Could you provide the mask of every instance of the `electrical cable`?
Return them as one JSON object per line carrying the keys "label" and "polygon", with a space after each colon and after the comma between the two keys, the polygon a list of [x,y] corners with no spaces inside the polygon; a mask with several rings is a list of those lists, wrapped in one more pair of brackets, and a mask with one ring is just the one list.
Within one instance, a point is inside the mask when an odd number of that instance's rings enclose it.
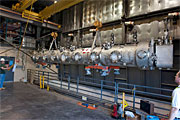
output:
{"label": "electrical cable", "polygon": [[[24,39],[28,25],[30,16],[30,15],[29,13],[28,19],[26,24],[25,29],[22,40],[21,39],[21,43],[18,51],[17,59],[19,56],[19,52],[21,49]],[[34,0],[32,0],[31,8],[30,9],[30,13],[32,10],[32,8]]]}
{"label": "electrical cable", "polygon": [[[19,50],[19,48],[4,38],[0,36],[0,40],[1,39],[13,47]],[[22,50],[20,50],[20,51],[30,57],[31,57],[31,55],[27,53]]]}
{"label": "electrical cable", "polygon": [[[4,38],[0,36],[0,40],[1,39],[6,42],[10,45],[21,52],[25,54],[29,57],[32,58],[32,56],[24,51],[20,49],[20,51],[19,48]],[[55,73],[58,73],[52,69],[51,68],[47,66],[47,68],[51,71]]]}
{"label": "electrical cable", "polygon": [[39,38],[35,39],[35,41],[42,39],[51,35],[51,33],[48,34],[43,36]]}
{"label": "electrical cable", "polygon": [[1,54],[8,52],[14,49],[8,49],[0,53]]}
{"label": "electrical cable", "polygon": [[[52,33],[52,32],[48,34],[40,37],[34,40],[36,41],[42,39],[51,35]],[[60,31],[54,31],[54,33],[58,33]]]}

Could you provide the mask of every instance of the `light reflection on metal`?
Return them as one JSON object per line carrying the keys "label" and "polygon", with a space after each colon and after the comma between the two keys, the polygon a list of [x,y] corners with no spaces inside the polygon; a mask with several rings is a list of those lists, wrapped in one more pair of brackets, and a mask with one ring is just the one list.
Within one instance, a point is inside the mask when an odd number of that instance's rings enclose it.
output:
{"label": "light reflection on metal", "polygon": [[77,62],[81,60],[82,59],[82,55],[81,57],[80,53],[76,53],[74,56],[74,60]]}
{"label": "light reflection on metal", "polygon": [[[80,48],[73,51],[68,50],[64,50],[63,52],[56,50],[53,52],[49,53],[49,51],[44,52],[40,53],[39,54],[35,53],[33,59],[35,61],[39,61],[43,60],[43,61],[47,62],[51,61],[55,63],[80,64],[101,64],[104,66],[108,66],[137,67],[141,69],[147,70],[148,69],[152,70],[157,67],[158,68],[171,68],[173,65],[173,45],[169,42],[168,44],[164,44],[157,40],[154,43],[154,39],[150,40],[152,41],[140,42],[136,44],[131,44],[118,46],[114,46],[110,49],[107,50],[103,49],[101,51],[101,47],[97,47],[93,50],[89,52],[89,48],[84,48],[82,49]],[[115,74],[119,74],[119,70],[115,70]],[[163,52],[164,50],[169,55],[167,56],[166,54],[162,54]],[[156,47],[156,49],[153,48]],[[101,71],[104,72],[103,70]]]}
{"label": "light reflection on metal", "polygon": [[110,59],[112,63],[118,63],[116,62],[120,61],[121,57],[122,57],[120,53],[117,51],[113,51],[110,56]]}
{"label": "light reflection on metal", "polygon": [[61,57],[61,61],[64,62],[66,61],[67,57],[65,54],[62,54]]}

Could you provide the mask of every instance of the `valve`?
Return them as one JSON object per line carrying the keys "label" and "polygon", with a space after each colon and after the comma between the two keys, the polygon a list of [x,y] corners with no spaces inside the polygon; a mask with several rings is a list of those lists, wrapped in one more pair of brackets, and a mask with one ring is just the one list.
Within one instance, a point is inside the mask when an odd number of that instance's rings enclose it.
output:
{"label": "valve", "polygon": [[108,72],[109,71],[103,70],[102,69],[102,73],[101,76],[105,76],[104,77],[108,75],[109,75]]}
{"label": "valve", "polygon": [[90,68],[85,68],[86,72],[86,75],[91,75],[91,73]]}
{"label": "valve", "polygon": [[103,48],[106,50],[108,50],[112,48],[112,44],[109,42],[105,42],[107,43],[103,44]]}
{"label": "valve", "polygon": [[114,73],[115,75],[119,75],[120,74],[119,69],[114,69]]}

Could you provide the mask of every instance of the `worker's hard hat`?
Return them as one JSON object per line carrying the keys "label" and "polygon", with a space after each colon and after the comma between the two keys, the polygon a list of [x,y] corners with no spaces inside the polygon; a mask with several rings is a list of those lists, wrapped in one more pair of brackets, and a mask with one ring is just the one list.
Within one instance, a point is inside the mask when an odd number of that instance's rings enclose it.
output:
{"label": "worker's hard hat", "polygon": [[5,59],[3,58],[1,58],[0,61],[5,61]]}

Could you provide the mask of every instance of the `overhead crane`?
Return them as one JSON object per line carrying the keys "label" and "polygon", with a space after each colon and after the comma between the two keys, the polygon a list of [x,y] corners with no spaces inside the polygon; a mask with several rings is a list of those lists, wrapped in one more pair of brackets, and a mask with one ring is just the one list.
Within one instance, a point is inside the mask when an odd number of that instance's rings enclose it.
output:
{"label": "overhead crane", "polygon": [[[48,6],[38,13],[27,10],[25,9],[27,8],[36,2],[38,0],[20,0],[20,2],[15,5],[12,6],[12,10],[14,10],[22,13],[22,17],[25,18],[27,18],[35,21],[42,22],[46,22],[47,19],[53,15],[63,10],[68,8],[81,2],[85,0],[60,0],[57,2],[49,6]],[[58,29],[59,28],[62,26],[58,25]]]}
{"label": "overhead crane", "polygon": [[19,0],[19,3],[15,3],[17,4],[12,6],[12,10],[19,11],[17,12],[22,12],[28,8],[30,6],[36,2],[38,0]]}

